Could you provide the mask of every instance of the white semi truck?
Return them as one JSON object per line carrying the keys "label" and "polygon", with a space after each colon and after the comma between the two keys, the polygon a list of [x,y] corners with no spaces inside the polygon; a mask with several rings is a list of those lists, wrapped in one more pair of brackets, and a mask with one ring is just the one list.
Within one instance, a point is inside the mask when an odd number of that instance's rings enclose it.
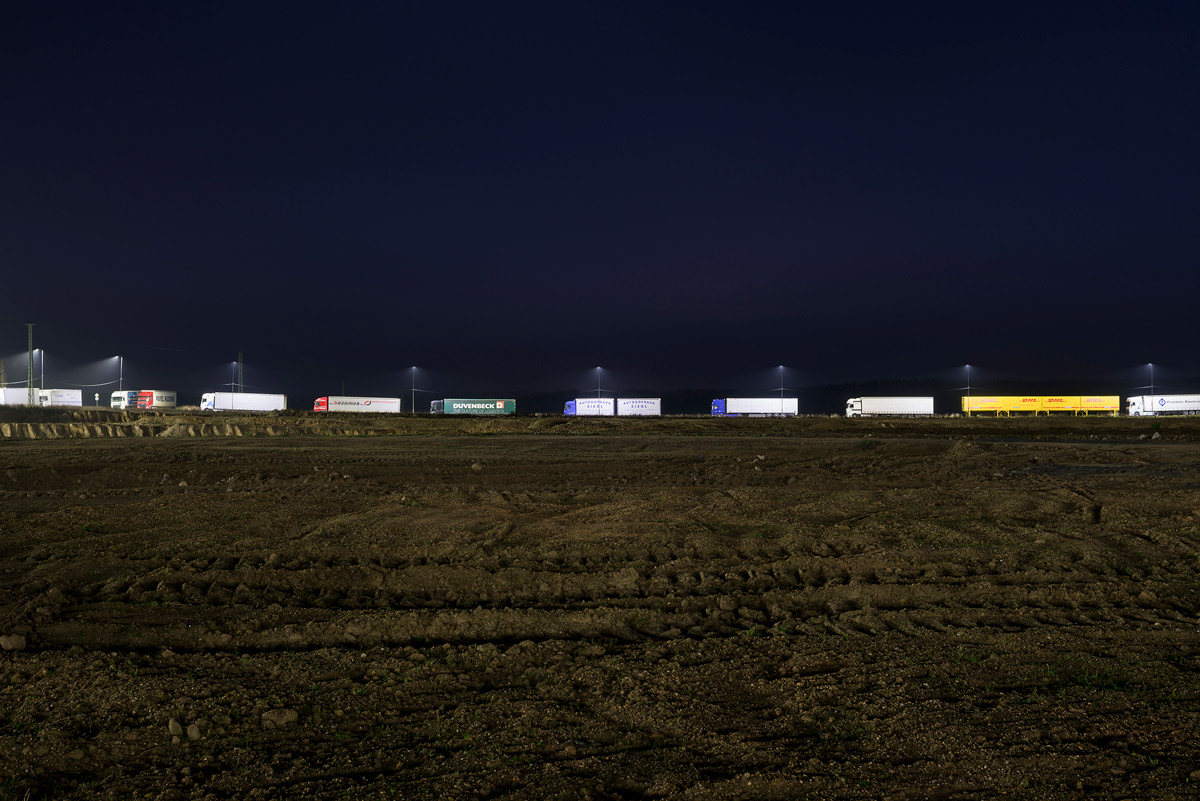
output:
{"label": "white semi truck", "polygon": [[123,409],[132,408],[137,408],[139,392],[138,390],[119,390],[112,393],[110,397],[110,404],[111,408]]}
{"label": "white semi truck", "polygon": [[615,416],[615,398],[578,398],[565,403],[564,410],[564,415],[569,416]]}
{"label": "white semi truck", "polygon": [[1131,416],[1185,415],[1195,415],[1200,414],[1200,395],[1190,394],[1176,394],[1174,395],[1152,395],[1132,396],[1127,398],[1127,413]]}
{"label": "white semi truck", "polygon": [[315,399],[312,411],[350,412],[400,413],[401,409],[401,399],[397,397],[326,396]]}
{"label": "white semi truck", "polygon": [[285,410],[287,406],[286,395],[278,394],[223,392],[212,392],[202,394],[200,411],[268,411]]}
{"label": "white semi truck", "polygon": [[932,416],[934,412],[933,397],[878,397],[861,397],[848,399],[846,403],[846,417],[873,416]]}
{"label": "white semi truck", "polygon": [[763,417],[796,416],[798,412],[798,398],[767,397],[765,398],[726,398],[714,399],[712,403],[712,415],[724,417]]}

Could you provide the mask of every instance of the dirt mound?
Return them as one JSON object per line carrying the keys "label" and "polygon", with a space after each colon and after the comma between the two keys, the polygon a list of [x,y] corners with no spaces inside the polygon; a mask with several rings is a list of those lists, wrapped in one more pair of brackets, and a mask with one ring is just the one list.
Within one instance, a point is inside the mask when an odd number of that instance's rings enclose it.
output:
{"label": "dirt mound", "polygon": [[159,427],[134,424],[43,423],[0,423],[0,437],[8,439],[61,439],[92,438],[115,438],[153,436]]}
{"label": "dirt mound", "polygon": [[131,417],[126,411],[101,407],[37,407],[0,405],[0,423],[63,424],[82,422],[108,424],[130,423]]}
{"label": "dirt mound", "polygon": [[973,441],[964,439],[958,439],[946,450],[944,455],[947,460],[958,461],[969,460],[978,457],[982,452],[980,445]]}
{"label": "dirt mound", "polygon": [[232,436],[239,437],[243,436],[243,432],[240,426],[229,423],[203,424],[195,424],[175,423],[159,433],[158,436],[167,438],[186,437],[207,437],[211,436],[226,437]]}

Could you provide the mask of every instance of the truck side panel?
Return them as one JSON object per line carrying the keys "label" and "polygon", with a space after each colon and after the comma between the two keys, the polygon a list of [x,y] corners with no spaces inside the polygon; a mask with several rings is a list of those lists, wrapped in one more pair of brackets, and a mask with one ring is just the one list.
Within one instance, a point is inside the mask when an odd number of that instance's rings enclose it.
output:
{"label": "truck side panel", "polygon": [[863,416],[926,416],[934,414],[933,397],[887,397],[877,396],[852,399],[847,400],[848,407],[854,400],[861,404],[861,410],[857,413]]}
{"label": "truck side panel", "polygon": [[[713,416],[795,416],[798,412],[798,398],[787,398],[769,397],[767,398],[735,398],[715,399],[713,405]],[[722,408],[718,412],[718,403]]]}
{"label": "truck side panel", "polygon": [[281,394],[215,392],[202,394],[201,409],[213,411],[273,411],[286,409],[287,405],[286,396]]}
{"label": "truck side panel", "polygon": [[458,415],[510,415],[516,412],[516,399],[486,398],[445,398],[443,402],[443,413]]}
{"label": "truck side panel", "polygon": [[400,413],[401,401],[399,397],[330,396],[318,398],[314,403],[314,411],[346,412]]}
{"label": "truck side panel", "polygon": [[616,402],[616,416],[661,416],[661,398],[618,398]]}
{"label": "truck side panel", "polygon": [[[615,402],[613,398],[577,398],[573,401],[574,407],[574,416],[615,416]],[[565,415],[571,412],[564,410]],[[567,402],[569,407],[572,402]]]}
{"label": "truck side panel", "polygon": [[1116,414],[1120,408],[1120,398],[1116,396],[962,396],[962,409],[967,415],[983,412],[1008,415],[1013,413],[1038,414],[1063,413],[1083,414],[1094,413],[1105,413]]}

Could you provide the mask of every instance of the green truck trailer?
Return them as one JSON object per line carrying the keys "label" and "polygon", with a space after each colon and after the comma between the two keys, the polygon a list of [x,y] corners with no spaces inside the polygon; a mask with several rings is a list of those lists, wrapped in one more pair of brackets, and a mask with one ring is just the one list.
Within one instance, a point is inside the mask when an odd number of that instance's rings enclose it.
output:
{"label": "green truck trailer", "polygon": [[511,415],[516,413],[516,404],[515,399],[500,399],[492,398],[478,399],[448,398],[431,401],[430,412],[434,414],[479,415]]}

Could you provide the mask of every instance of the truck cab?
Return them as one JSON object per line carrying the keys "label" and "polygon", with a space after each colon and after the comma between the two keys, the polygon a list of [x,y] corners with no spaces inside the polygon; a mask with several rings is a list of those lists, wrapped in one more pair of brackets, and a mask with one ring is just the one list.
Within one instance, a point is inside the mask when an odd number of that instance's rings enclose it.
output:
{"label": "truck cab", "polygon": [[1143,399],[1141,396],[1127,397],[1127,414],[1130,416],[1141,416],[1146,413],[1143,407]]}
{"label": "truck cab", "polygon": [[846,411],[845,415],[847,418],[859,416],[862,416],[863,412],[863,401],[861,397],[857,398],[851,398],[847,400]]}
{"label": "truck cab", "polygon": [[172,391],[154,390],[141,390],[137,396],[136,408],[141,409],[150,409],[173,408],[177,406],[177,398],[176,393]]}
{"label": "truck cab", "polygon": [[110,404],[111,408],[123,409],[132,408],[137,408],[139,391],[135,390],[129,391],[116,391],[111,394],[110,399]]}

